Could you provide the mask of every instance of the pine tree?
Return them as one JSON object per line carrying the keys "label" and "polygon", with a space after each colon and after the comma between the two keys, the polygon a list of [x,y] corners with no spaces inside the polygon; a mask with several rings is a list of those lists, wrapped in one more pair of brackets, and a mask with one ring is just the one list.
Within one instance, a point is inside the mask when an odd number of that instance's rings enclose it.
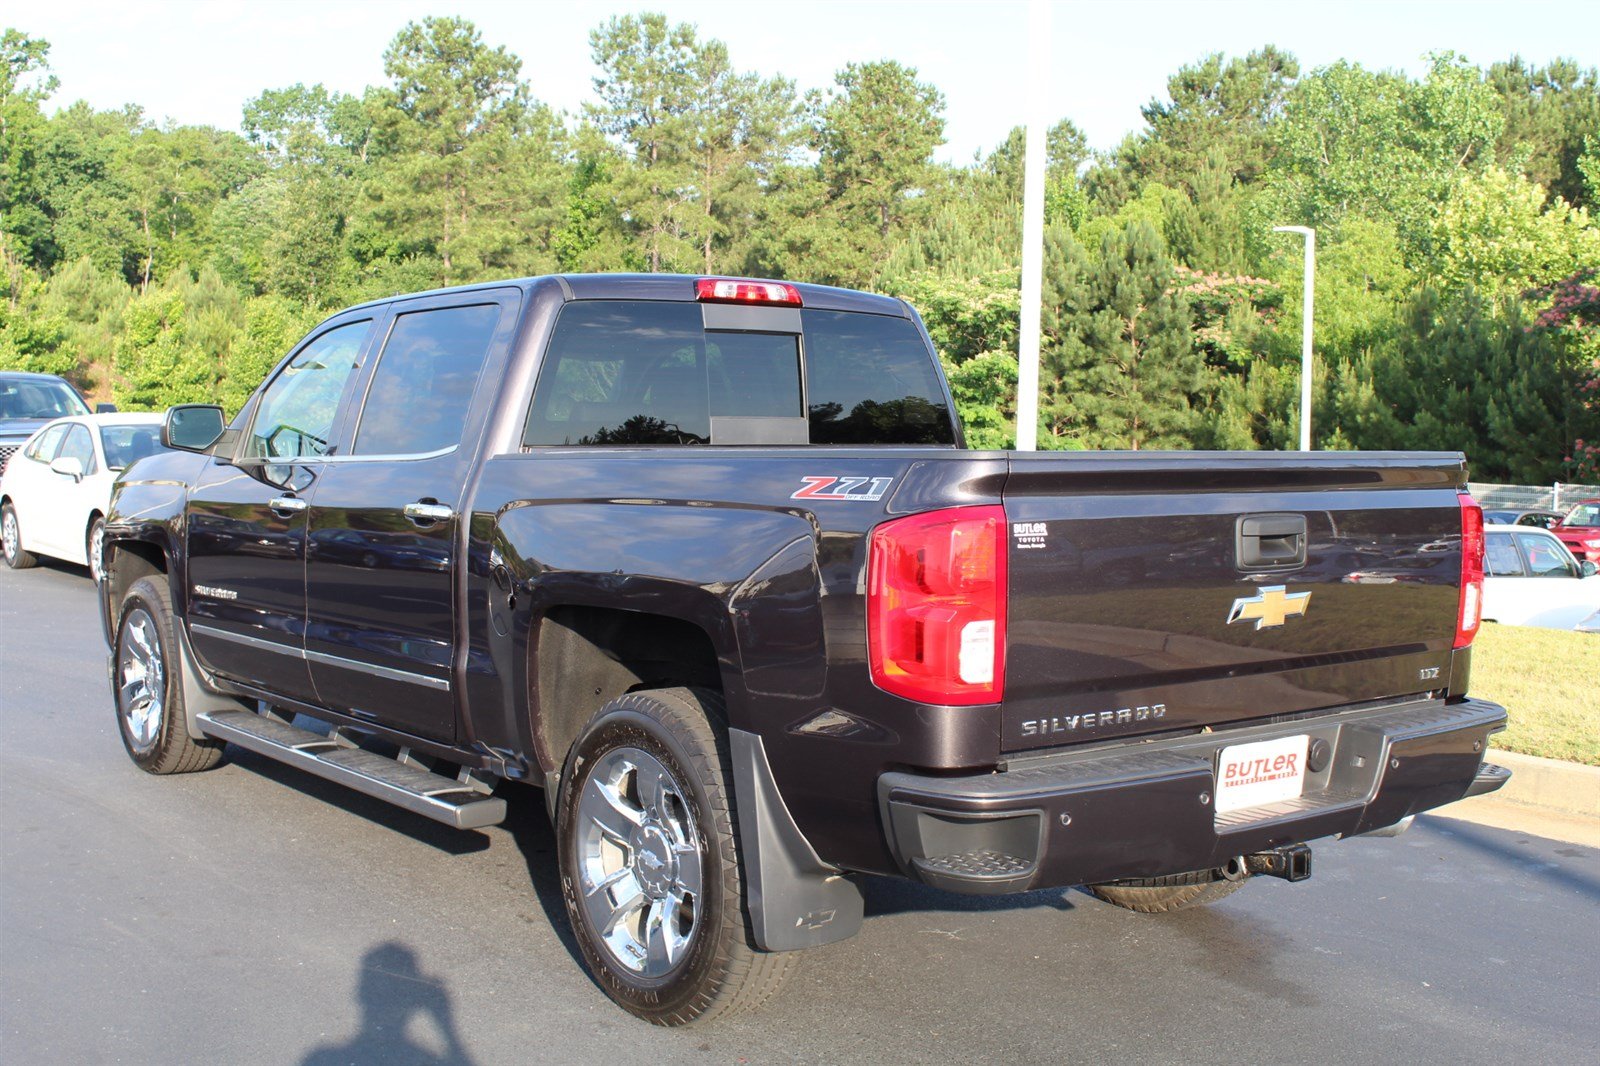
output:
{"label": "pine tree", "polygon": [[1153,227],[1140,222],[1107,234],[1097,250],[1087,250],[1059,227],[1049,234],[1046,251],[1044,327],[1048,340],[1043,356],[1040,437],[1059,447],[1069,440],[1086,447],[1128,449],[1192,447],[1199,407],[1204,403],[1208,380],[1205,363],[1192,342],[1190,314],[1184,299],[1174,293],[1174,267]]}

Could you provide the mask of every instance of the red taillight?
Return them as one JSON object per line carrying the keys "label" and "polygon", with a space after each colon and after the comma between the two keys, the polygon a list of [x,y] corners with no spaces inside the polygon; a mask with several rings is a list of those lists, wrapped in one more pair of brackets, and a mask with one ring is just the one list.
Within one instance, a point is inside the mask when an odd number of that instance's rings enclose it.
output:
{"label": "red taillight", "polygon": [[727,302],[802,306],[802,300],[798,290],[794,285],[781,282],[733,278],[701,278],[696,281],[696,299],[703,302]]}
{"label": "red taillight", "polygon": [[1485,542],[1483,510],[1468,493],[1459,493],[1461,517],[1461,546],[1462,554],[1458,617],[1454,645],[1457,650],[1471,645],[1479,629],[1481,621],[1484,575]]}
{"label": "red taillight", "polygon": [[887,692],[919,702],[950,705],[998,703],[1003,697],[1006,594],[1006,516],[1001,506],[976,506],[923,513],[882,523],[871,534],[867,598],[869,663],[873,682]]}

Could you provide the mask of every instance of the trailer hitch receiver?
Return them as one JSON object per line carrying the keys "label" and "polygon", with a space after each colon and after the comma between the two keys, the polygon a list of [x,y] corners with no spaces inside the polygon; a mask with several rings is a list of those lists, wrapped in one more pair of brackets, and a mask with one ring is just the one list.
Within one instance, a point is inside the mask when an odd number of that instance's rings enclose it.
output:
{"label": "trailer hitch receiver", "polygon": [[1246,856],[1245,863],[1249,873],[1278,877],[1291,882],[1304,881],[1312,875],[1312,850],[1306,844],[1295,844],[1260,852]]}

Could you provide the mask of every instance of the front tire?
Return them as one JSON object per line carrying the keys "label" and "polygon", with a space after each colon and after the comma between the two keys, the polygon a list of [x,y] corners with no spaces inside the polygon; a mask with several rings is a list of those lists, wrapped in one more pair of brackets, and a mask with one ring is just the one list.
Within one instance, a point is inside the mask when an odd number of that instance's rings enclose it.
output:
{"label": "front tire", "polygon": [[764,953],[755,946],[747,916],[732,790],[732,766],[725,733],[712,724],[724,720],[721,698],[712,692],[678,688],[631,692],[604,706],[572,748],[562,781],[556,822],[565,906],[588,967],[606,994],[630,1013],[658,1025],[678,1025],[758,1007],[778,991],[794,965],[793,953]]}
{"label": "front tire", "polygon": [[210,770],[222,760],[225,743],[213,739],[195,740],[187,732],[181,657],[177,654],[169,592],[163,576],[140,579],[131,586],[122,603],[116,633],[113,682],[119,732],[131,760],[148,773],[162,775]]}
{"label": "front tire", "polygon": [[31,568],[39,563],[36,555],[24,549],[20,535],[20,525],[13,504],[7,503],[0,510],[0,547],[3,551],[4,559],[8,567],[15,570]]}

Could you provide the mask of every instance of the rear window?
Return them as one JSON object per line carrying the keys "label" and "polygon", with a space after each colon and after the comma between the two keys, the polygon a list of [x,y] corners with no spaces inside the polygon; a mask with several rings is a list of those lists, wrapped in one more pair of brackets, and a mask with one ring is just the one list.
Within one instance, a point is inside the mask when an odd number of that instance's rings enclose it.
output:
{"label": "rear window", "polygon": [[527,446],[681,445],[766,442],[829,444],[952,444],[951,416],[927,350],[911,321],[880,316],[807,310],[801,316],[803,333],[705,329],[700,304],[641,301],[582,301],[568,305],[561,314],[539,378],[524,437]]}

